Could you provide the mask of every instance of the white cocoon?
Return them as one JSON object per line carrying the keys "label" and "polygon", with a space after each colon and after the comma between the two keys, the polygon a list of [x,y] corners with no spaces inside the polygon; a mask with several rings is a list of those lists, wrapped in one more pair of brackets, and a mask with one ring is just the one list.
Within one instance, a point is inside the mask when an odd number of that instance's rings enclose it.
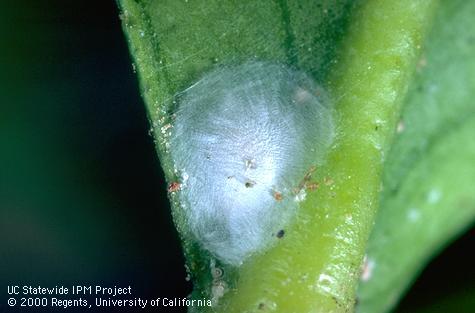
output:
{"label": "white cocoon", "polygon": [[170,151],[181,180],[180,198],[188,226],[198,242],[222,262],[237,266],[252,253],[261,251],[277,240],[275,234],[286,226],[298,208],[295,196],[304,177],[311,167],[321,163],[334,136],[331,110],[322,90],[307,75],[278,64],[262,62],[251,62],[239,66],[219,68],[210,72],[195,84],[177,96],[179,103],[170,139]]}

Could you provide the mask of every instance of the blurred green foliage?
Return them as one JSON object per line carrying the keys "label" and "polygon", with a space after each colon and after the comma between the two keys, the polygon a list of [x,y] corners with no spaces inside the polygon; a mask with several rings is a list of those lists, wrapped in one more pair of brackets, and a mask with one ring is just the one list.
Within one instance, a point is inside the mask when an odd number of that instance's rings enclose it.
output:
{"label": "blurred green foliage", "polygon": [[[113,1],[96,2],[92,1],[68,2],[58,1],[0,1],[0,159],[0,281],[4,284],[26,284],[47,286],[81,284],[131,285],[137,296],[185,296],[188,292],[183,265],[176,235],[169,216],[164,183],[155,155],[153,145],[127,49],[121,30],[117,9]],[[2,293],[2,309],[6,301],[6,293]]]}

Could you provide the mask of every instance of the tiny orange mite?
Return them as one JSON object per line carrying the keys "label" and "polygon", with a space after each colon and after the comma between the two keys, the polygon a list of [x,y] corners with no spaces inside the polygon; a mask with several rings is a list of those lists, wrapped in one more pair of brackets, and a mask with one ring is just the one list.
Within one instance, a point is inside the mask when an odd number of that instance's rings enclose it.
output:
{"label": "tiny orange mite", "polygon": [[307,185],[306,183],[306,188],[310,190],[315,190],[319,188],[319,183],[308,183]]}
{"label": "tiny orange mite", "polygon": [[274,195],[273,193],[274,198],[278,201],[281,201],[283,198],[282,194],[280,192],[274,191]]}
{"label": "tiny orange mite", "polygon": [[168,187],[168,192],[175,192],[179,190],[181,185],[179,184],[181,183],[176,182],[172,182]]}

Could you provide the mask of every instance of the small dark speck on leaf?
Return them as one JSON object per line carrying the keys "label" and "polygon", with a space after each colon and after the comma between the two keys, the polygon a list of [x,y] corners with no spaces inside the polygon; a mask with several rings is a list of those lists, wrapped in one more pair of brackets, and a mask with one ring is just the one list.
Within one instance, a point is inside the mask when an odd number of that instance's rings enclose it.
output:
{"label": "small dark speck on leaf", "polygon": [[276,237],[280,239],[280,238],[284,237],[285,233],[286,232],[282,229],[278,231],[276,235]]}

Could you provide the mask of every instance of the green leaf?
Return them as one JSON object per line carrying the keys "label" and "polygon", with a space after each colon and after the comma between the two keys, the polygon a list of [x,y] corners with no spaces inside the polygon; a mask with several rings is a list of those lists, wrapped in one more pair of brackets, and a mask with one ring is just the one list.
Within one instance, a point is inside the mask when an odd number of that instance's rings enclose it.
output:
{"label": "green leaf", "polygon": [[472,189],[475,179],[475,142],[473,138],[475,131],[475,106],[473,102],[475,94],[475,1],[445,1],[441,6],[432,30],[426,41],[425,50],[418,62],[417,72],[406,99],[400,126],[400,132],[396,137],[386,163],[383,181],[384,190],[382,194],[381,207],[369,243],[367,260],[368,280],[361,283],[358,294],[360,302],[359,311],[364,313],[385,312],[395,305],[428,260],[471,224],[475,217],[475,194]]}
{"label": "green leaf", "polygon": [[182,237],[187,260],[195,285],[193,297],[214,299],[215,305],[210,311],[223,312],[245,312],[264,311],[287,312],[346,312],[352,310],[363,257],[378,205],[382,168],[399,116],[399,110],[411,78],[427,27],[430,23],[435,1],[364,1],[354,4],[350,1],[262,1],[233,3],[229,1],[143,1],[121,0],[120,4],[124,27],[140,79],[143,94],[150,117],[160,159],[169,183],[180,183],[168,151],[168,137],[173,124],[174,95],[190,86],[206,73],[220,65],[238,64],[254,59],[278,62],[305,71],[328,91],[333,101],[337,120],[337,138],[324,166],[317,169],[310,179],[321,186],[317,191],[309,191],[294,223],[286,229],[285,236],[274,248],[254,256],[237,268],[229,267],[215,260],[196,243],[188,228],[174,187],[170,194],[174,219]]}

